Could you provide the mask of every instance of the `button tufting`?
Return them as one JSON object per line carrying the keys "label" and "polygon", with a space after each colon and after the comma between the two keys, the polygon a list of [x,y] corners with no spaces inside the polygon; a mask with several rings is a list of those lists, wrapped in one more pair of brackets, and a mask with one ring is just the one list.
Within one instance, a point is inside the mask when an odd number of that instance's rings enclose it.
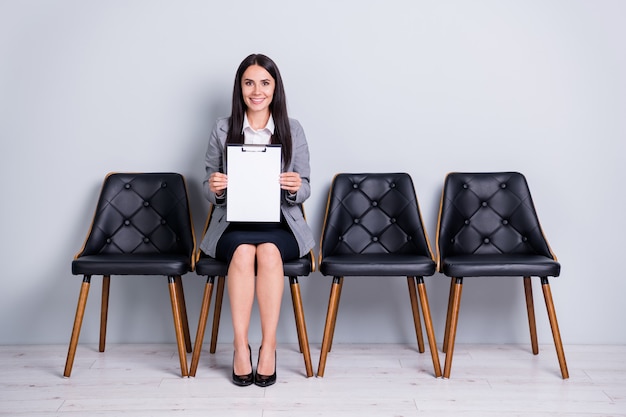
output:
{"label": "button tufting", "polygon": [[165,219],[161,219],[160,223],[162,224],[160,225],[165,225],[167,223]]}
{"label": "button tufting", "polygon": [[376,236],[372,237],[372,241],[375,242],[379,241],[378,240],[378,237],[374,237]]}
{"label": "button tufting", "polygon": [[372,201],[372,205],[373,207],[377,207],[378,206],[378,202],[376,201]]}
{"label": "button tufting", "polygon": [[509,223],[507,219],[503,219],[502,222],[503,225],[508,225],[508,223]]}
{"label": "button tufting", "polygon": [[151,204],[147,201],[144,201],[143,204],[144,207],[147,207]]}
{"label": "button tufting", "polygon": [[390,221],[393,225],[394,224],[396,223],[396,219],[395,218],[391,218]]}
{"label": "button tufting", "polygon": [[358,184],[354,183],[353,183],[352,187],[355,189],[359,188],[358,187]]}
{"label": "button tufting", "polygon": [[343,241],[343,236],[339,236],[338,239],[339,241]]}
{"label": "button tufting", "polygon": [[468,189],[468,187],[469,189],[468,184],[463,184],[463,186],[461,186],[465,189]]}
{"label": "button tufting", "polygon": [[359,224],[360,220],[357,218],[356,218],[353,220],[354,224]]}
{"label": "button tufting", "polygon": [[481,203],[482,207],[487,207],[487,205],[488,205],[486,201],[485,201]]}
{"label": "button tufting", "polygon": [[483,243],[487,244],[490,243],[490,239],[488,238],[484,238],[483,241]]}
{"label": "button tufting", "polygon": [[470,220],[468,219],[467,218],[464,222],[465,225],[469,225],[470,224]]}
{"label": "button tufting", "polygon": [[165,182],[164,181],[161,185],[162,188],[167,188],[167,183]]}
{"label": "button tufting", "polygon": [[507,186],[507,184],[505,183],[503,183],[499,186],[503,189],[505,189]]}
{"label": "button tufting", "polygon": [[528,238],[525,236],[523,236],[522,239],[523,242],[527,242]]}
{"label": "button tufting", "polygon": [[131,184],[130,183],[126,183],[124,186],[125,189],[129,189],[131,188]]}
{"label": "button tufting", "polygon": [[107,244],[109,244],[113,241],[112,240],[111,238],[107,238],[106,241]]}
{"label": "button tufting", "polygon": [[146,237],[143,239],[143,242],[147,244],[148,243],[150,242],[150,239]]}
{"label": "button tufting", "polygon": [[451,244],[455,243],[455,239],[453,238],[451,238],[450,241],[450,243],[453,243]]}
{"label": "button tufting", "polygon": [[124,225],[127,226],[129,226],[131,224],[130,219],[129,221],[128,219],[124,221]]}
{"label": "button tufting", "polygon": [[392,189],[396,187],[396,184],[395,183],[391,183],[390,185],[390,189],[391,187]]}

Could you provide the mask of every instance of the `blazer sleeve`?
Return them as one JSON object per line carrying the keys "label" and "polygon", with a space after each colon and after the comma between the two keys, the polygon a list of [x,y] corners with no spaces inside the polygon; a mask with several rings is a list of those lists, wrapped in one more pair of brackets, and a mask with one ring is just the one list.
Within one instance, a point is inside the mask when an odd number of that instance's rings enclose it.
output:
{"label": "blazer sleeve", "polygon": [[205,157],[205,169],[206,173],[203,183],[203,191],[205,196],[209,201],[211,203],[219,206],[225,204],[225,198],[218,199],[215,193],[211,192],[209,186],[208,181],[211,175],[215,172],[224,172],[224,146],[228,125],[228,120],[224,118],[217,120],[214,126],[210,136]]}
{"label": "blazer sleeve", "polygon": [[290,123],[293,146],[292,160],[288,171],[296,172],[300,174],[302,180],[302,184],[295,197],[295,200],[287,198],[284,199],[290,204],[301,204],[307,199],[308,199],[311,193],[310,182],[310,155],[307,140],[303,129],[299,122],[294,119],[290,119]]}

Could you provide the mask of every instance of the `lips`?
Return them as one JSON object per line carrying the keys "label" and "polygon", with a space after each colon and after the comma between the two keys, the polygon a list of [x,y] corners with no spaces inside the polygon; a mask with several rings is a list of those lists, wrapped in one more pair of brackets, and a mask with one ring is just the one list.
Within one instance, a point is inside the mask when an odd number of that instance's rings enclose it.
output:
{"label": "lips", "polygon": [[257,105],[263,103],[264,99],[265,98],[250,98],[251,103]]}

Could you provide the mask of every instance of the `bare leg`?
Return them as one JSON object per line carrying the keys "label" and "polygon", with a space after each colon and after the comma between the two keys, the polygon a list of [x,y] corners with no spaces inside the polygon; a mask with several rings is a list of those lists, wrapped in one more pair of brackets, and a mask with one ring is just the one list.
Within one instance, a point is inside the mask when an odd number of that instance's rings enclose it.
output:
{"label": "bare leg", "polygon": [[279,319],[284,286],[284,276],[283,265],[279,250],[274,244],[268,243],[257,245],[257,281],[256,290],[262,329],[262,348],[259,354],[259,358],[257,372],[262,375],[273,375],[275,368],[276,333]]}
{"label": "bare leg", "polygon": [[227,284],[231,308],[234,336],[234,341],[233,341],[235,353],[234,362],[234,372],[238,375],[245,375],[252,372],[250,361],[250,353],[248,349],[248,333],[250,322],[251,312],[254,299],[254,290],[256,247],[253,245],[244,244],[239,246],[234,253],[229,266]]}

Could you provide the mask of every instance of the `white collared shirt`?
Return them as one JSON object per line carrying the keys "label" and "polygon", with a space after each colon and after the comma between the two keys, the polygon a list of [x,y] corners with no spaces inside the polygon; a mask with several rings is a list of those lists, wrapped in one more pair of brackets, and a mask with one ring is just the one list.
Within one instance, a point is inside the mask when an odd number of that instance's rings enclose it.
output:
{"label": "white collared shirt", "polygon": [[254,130],[250,125],[246,114],[244,114],[244,118],[243,127],[242,131],[244,135],[244,144],[269,144],[272,135],[273,135],[275,128],[273,117],[271,114],[265,127],[258,130]]}

